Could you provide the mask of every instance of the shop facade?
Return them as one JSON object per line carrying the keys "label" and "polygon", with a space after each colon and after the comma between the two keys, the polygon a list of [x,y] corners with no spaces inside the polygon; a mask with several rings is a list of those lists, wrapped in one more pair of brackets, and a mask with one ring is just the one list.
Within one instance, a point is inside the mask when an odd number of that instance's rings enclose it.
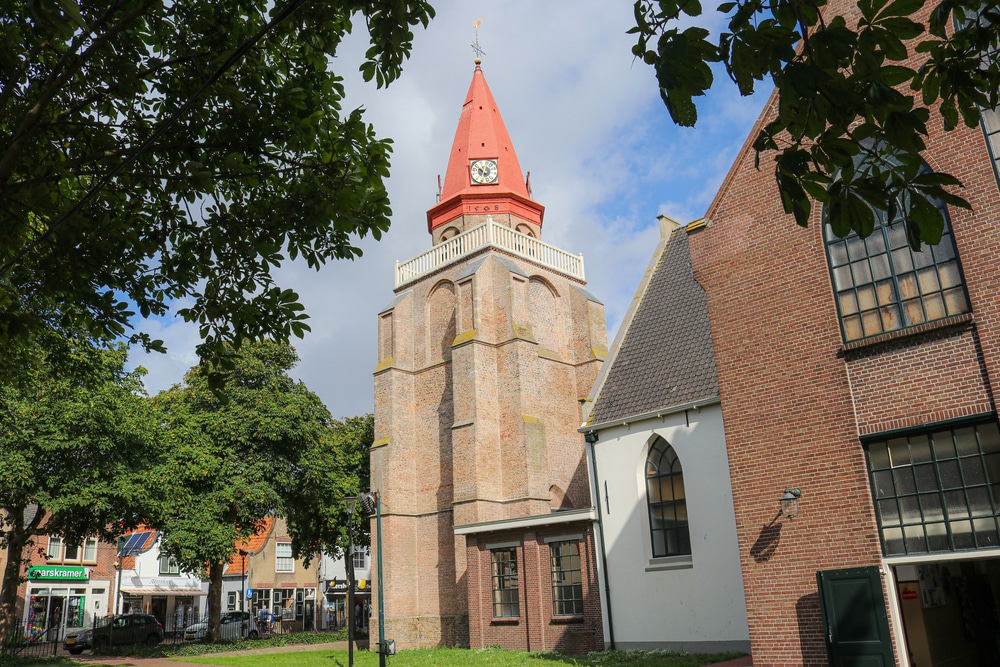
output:
{"label": "shop facade", "polygon": [[33,565],[28,567],[28,580],[26,584],[23,620],[26,633],[30,636],[45,633],[47,639],[60,641],[68,631],[91,625],[95,618],[106,616],[111,582],[105,579],[91,578],[92,569],[84,566],[67,566]]}

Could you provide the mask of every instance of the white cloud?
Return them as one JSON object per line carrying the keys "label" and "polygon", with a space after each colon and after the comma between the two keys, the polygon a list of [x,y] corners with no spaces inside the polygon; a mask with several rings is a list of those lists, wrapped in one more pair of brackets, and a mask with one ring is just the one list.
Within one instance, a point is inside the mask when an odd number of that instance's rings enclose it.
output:
{"label": "white cloud", "polygon": [[[280,271],[281,284],[297,289],[311,317],[312,334],[295,343],[302,360],[295,373],[324,400],[335,417],[371,411],[377,312],[393,298],[393,261],[406,259],[430,247],[425,211],[434,204],[438,174],[443,175],[455,128],[473,71],[473,20],[483,18],[478,39],[488,55],[481,66],[509,130],[522,168],[531,172],[534,198],[547,207],[542,238],[569,251],[584,253],[590,290],[606,303],[610,341],[630,302],[658,238],[656,215],[664,212],[684,223],[703,214],[764,101],[761,95],[742,101],[725,79],[699,106],[702,119],[697,130],[675,128],[660,100],[652,69],[631,56],[632,2],[550,0],[497,2],[453,0],[434,2],[438,14],[426,31],[416,29],[413,53],[400,80],[384,91],[363,82],[356,71],[366,46],[362,34],[351,35],[333,63],[348,89],[347,107],[363,106],[378,134],[395,139],[392,174],[388,184],[394,215],[391,229],[381,242],[362,240],[362,259],[330,264],[317,273],[296,262]],[[166,340],[172,352],[156,360],[136,352],[133,361],[150,369],[147,385],[153,392],[180,380],[194,360],[195,328],[175,322],[153,334]]]}

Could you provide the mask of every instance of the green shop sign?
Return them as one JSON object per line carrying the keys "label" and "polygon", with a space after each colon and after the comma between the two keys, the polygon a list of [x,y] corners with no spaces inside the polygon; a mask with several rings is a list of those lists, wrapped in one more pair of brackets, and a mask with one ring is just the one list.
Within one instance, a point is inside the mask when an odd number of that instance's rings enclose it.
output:
{"label": "green shop sign", "polygon": [[81,580],[85,581],[89,579],[89,572],[88,568],[76,566],[31,566],[28,570],[28,579],[33,581],[48,580]]}

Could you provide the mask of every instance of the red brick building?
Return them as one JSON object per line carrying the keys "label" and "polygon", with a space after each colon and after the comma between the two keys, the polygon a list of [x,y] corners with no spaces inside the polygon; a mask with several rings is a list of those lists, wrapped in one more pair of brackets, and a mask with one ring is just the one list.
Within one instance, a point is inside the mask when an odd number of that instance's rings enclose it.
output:
{"label": "red brick building", "polygon": [[375,440],[371,458],[372,488],[381,492],[386,633],[401,648],[444,645],[481,646],[499,644],[513,648],[591,650],[602,645],[592,522],[596,519],[589,492],[583,435],[577,432],[581,411],[607,349],[603,306],[584,289],[583,258],[540,241],[545,207],[533,200],[495,102],[478,63],[462,110],[438,204],[426,213],[433,247],[396,267],[395,299],[379,314],[379,359],[375,374]]}
{"label": "red brick building", "polygon": [[[822,226],[820,205],[805,231],[784,215],[771,172],[756,169],[748,140],[708,212],[706,225],[688,236],[695,277],[706,292],[726,435],[754,665],[861,664],[858,651],[873,665],[1000,664],[1000,532],[1000,445],[993,382],[1000,377],[1000,196],[988,142],[980,128],[944,131],[935,112],[928,147],[929,168],[958,176],[974,211],[949,209],[950,228],[938,246],[915,253],[906,246],[901,224],[881,224],[868,239],[832,237]],[[800,513],[792,519],[776,515],[784,487],[801,488]],[[826,13],[842,12],[857,20],[853,3],[828,4]],[[751,137],[774,115],[776,100],[771,99]],[[998,127],[992,112],[983,122],[987,131]]]}

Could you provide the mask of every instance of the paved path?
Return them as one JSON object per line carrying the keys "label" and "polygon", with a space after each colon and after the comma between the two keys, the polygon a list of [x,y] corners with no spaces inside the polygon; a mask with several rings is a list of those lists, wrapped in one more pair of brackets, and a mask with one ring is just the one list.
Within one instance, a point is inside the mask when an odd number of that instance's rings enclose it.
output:
{"label": "paved path", "polygon": [[744,656],[736,659],[705,666],[706,667],[752,667],[753,663],[752,662],[751,656]]}

